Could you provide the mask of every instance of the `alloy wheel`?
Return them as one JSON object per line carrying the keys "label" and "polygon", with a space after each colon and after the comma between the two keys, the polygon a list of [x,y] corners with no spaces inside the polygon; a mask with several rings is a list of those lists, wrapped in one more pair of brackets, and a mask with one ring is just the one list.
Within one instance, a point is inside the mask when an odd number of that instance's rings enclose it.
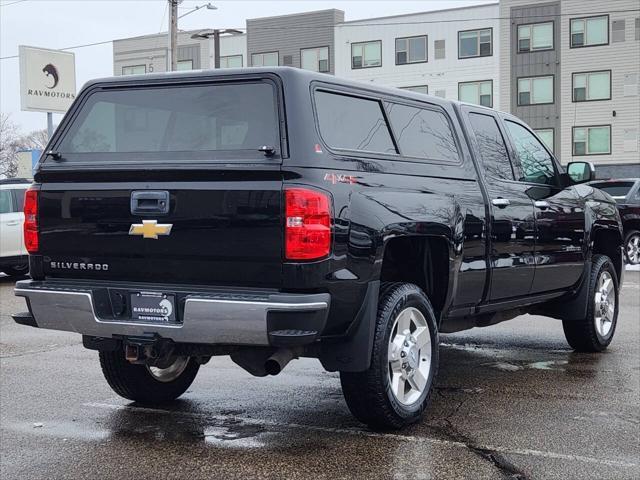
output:
{"label": "alloy wheel", "polygon": [[187,366],[189,361],[189,356],[178,356],[171,365],[165,368],[161,368],[147,365],[147,369],[151,375],[157,380],[164,383],[170,382],[175,380],[183,373]]}
{"label": "alloy wheel", "polygon": [[388,367],[389,383],[393,394],[397,401],[404,405],[411,405],[418,401],[427,387],[431,365],[432,349],[432,338],[425,316],[418,310],[412,306],[401,311],[394,321],[389,340],[388,361]]}
{"label": "alloy wheel", "polygon": [[629,263],[635,265],[640,263],[640,234],[634,234],[627,240],[626,249],[626,255]]}
{"label": "alloy wheel", "polygon": [[606,338],[610,332],[613,325],[616,305],[616,296],[613,278],[609,272],[605,270],[600,273],[598,279],[594,299],[594,318],[596,330],[601,337]]}

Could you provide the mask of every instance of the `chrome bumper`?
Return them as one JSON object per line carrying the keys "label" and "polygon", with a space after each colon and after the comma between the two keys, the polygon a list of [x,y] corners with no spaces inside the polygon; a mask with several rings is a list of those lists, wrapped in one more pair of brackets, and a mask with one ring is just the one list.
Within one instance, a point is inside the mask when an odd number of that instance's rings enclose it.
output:
{"label": "chrome bumper", "polygon": [[[62,288],[53,286],[42,286],[41,282],[23,281],[16,284],[15,295],[25,297],[35,324],[39,328],[74,332],[90,336],[109,338],[113,336],[158,336],[179,342],[190,343],[242,345],[270,345],[268,315],[284,312],[289,316],[293,311],[302,317],[309,314],[322,317],[322,325],[326,319],[330,302],[330,294],[286,294],[276,293],[264,296],[259,300],[237,300],[238,295],[219,293],[209,295],[198,293],[187,296],[181,324],[142,323],[98,318],[91,289]],[[305,330],[304,325],[300,325],[300,330]]]}

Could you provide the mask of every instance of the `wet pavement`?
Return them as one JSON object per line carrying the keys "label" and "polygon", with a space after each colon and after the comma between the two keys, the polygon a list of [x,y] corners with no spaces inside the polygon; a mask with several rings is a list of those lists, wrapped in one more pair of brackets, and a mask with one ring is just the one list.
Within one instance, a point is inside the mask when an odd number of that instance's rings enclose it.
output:
{"label": "wet pavement", "polygon": [[171,479],[229,478],[361,478],[420,479],[451,478],[596,478],[613,479],[640,478],[640,272],[627,272],[616,338],[606,353],[597,355],[572,353],[564,339],[560,321],[528,315],[496,326],[441,337],[441,368],[431,406],[423,422],[403,431],[384,434],[369,431],[351,417],[341,394],[338,374],[323,372],[318,361],[307,359],[292,362],[279,376],[262,379],[250,376],[225,357],[215,358],[202,368],[194,384],[181,400],[164,408],[144,408],[115,396],[102,377],[96,352],[84,350],[78,335],[40,330],[14,324],[8,314],[24,310],[24,300],[13,297],[11,280],[0,277],[0,479],[166,478]]}

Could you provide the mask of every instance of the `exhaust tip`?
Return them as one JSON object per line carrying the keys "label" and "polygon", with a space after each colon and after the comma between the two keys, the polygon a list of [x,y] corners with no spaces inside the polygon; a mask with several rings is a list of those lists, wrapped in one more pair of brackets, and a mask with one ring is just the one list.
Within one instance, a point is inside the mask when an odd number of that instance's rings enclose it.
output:
{"label": "exhaust tip", "polygon": [[282,371],[282,367],[279,362],[274,359],[268,359],[265,363],[265,369],[266,373],[273,376],[277,375]]}

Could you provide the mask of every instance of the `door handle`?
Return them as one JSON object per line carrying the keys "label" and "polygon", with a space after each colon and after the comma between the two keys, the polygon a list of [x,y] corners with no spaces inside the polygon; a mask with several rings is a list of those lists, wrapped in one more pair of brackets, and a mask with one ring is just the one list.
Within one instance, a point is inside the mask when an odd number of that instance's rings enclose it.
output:
{"label": "door handle", "polygon": [[535,207],[543,210],[549,208],[550,206],[548,202],[546,201],[535,201],[534,204]]}
{"label": "door handle", "polygon": [[504,208],[511,204],[509,199],[501,198],[495,198],[497,199],[492,199],[491,203],[495,206],[496,206],[500,208]]}
{"label": "door handle", "polygon": [[20,224],[20,221],[11,221],[6,223],[6,226],[16,226]]}
{"label": "door handle", "polygon": [[169,200],[170,196],[168,191],[134,191],[131,195],[131,214],[136,215],[165,214],[169,213]]}

